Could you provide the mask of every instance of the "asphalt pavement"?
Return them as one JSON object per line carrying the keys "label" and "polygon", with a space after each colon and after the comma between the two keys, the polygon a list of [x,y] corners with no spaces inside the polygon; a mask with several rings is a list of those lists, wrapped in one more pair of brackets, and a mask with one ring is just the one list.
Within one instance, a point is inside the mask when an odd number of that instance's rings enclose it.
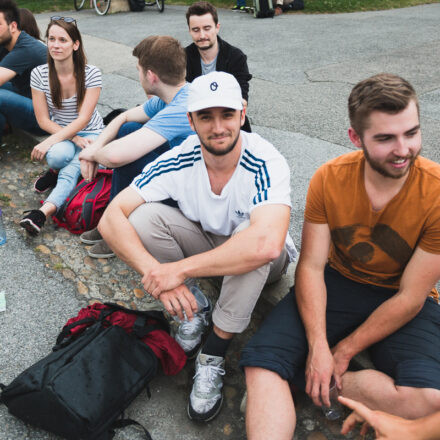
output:
{"label": "asphalt pavement", "polygon": [[[287,159],[291,168],[292,199],[293,203],[291,233],[299,246],[307,183],[316,168],[329,159],[354,149],[348,138],[347,98],[353,85],[368,76],[384,71],[398,74],[412,82],[419,94],[425,157],[440,162],[440,153],[437,144],[440,132],[440,65],[438,61],[440,42],[438,27],[440,20],[440,3],[385,11],[327,15],[286,14],[272,19],[255,20],[252,15],[220,10],[221,36],[230,43],[239,47],[247,54],[249,67],[252,74],[248,112],[254,130],[273,143]],[[83,295],[75,277],[60,272],[45,256],[47,250],[26,238],[17,225],[13,206],[4,206],[8,240],[0,249],[0,291],[6,291],[7,311],[0,313],[0,382],[8,383],[22,370],[48,353],[62,324],[80,308],[99,295]],[[139,13],[121,13],[102,17],[89,10],[62,13],[76,18],[90,63],[99,66],[103,73],[103,88],[100,100],[100,109],[104,115],[113,108],[131,107],[144,102],[145,96],[137,80],[136,61],[131,54],[132,48],[142,39],[150,35],[173,35],[185,45],[190,43],[183,7],[166,5],[163,15],[152,6]],[[226,377],[227,404],[219,417],[207,426],[196,425],[186,419],[186,398],[192,372],[189,368],[175,378],[158,377],[152,384],[153,397],[149,402],[144,394],[130,407],[129,413],[150,429],[154,439],[245,439],[244,418],[238,409],[244,387],[242,374],[236,368],[240,344],[236,343],[230,360],[235,367]],[[299,427],[295,438],[301,440],[338,439],[338,426],[319,421],[319,413],[304,401],[299,413]],[[0,405],[0,440],[35,439],[47,440],[55,437],[17,421]],[[21,174],[0,150],[0,193],[11,193],[21,197],[25,191],[14,179]],[[141,437],[135,429],[129,429],[115,438],[134,440]],[[39,27],[45,31],[51,13],[37,15]],[[62,254],[72,237],[63,234],[64,241],[53,246]],[[47,247],[56,237],[49,233],[45,238]]]}

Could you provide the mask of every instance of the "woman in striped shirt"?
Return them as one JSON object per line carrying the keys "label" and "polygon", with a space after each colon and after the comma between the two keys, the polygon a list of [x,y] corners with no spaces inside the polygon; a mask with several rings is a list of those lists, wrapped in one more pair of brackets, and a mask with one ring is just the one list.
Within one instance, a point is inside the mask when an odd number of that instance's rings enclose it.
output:
{"label": "woman in striped shirt", "polygon": [[79,152],[97,138],[103,127],[103,121],[96,108],[102,85],[100,69],[87,64],[80,33],[74,19],[67,17],[52,17],[46,33],[48,49],[48,64],[36,67],[31,74],[32,98],[36,117],[40,127],[51,135],[33,148],[30,159],[42,161],[45,156],[51,169],[37,179],[34,187],[37,192],[44,192],[49,189],[54,188],[40,209],[28,211],[19,224],[32,235],[37,235],[48,217],[56,213],[76,185],[80,174]]}

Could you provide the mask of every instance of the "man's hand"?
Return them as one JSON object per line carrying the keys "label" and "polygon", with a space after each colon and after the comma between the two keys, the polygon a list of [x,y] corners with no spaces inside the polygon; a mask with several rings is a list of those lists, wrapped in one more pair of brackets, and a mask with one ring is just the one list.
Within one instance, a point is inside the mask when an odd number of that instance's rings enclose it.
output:
{"label": "man's hand", "polygon": [[80,152],[79,156],[79,160],[87,160],[91,162],[95,162],[94,154],[99,148],[99,146],[95,145],[97,144],[92,142],[87,145],[87,148],[85,148]]}
{"label": "man's hand", "polygon": [[98,164],[95,162],[82,159],[81,161],[80,159],[80,164],[81,174],[85,181],[89,182],[95,178],[98,170]]}
{"label": "man's hand", "polygon": [[326,340],[315,344],[310,348],[307,360],[305,373],[306,379],[306,392],[312,399],[315,405],[320,406],[323,404],[330,407],[329,390],[329,386],[332,376],[334,373],[334,359]]}
{"label": "man's hand", "polygon": [[171,263],[165,263],[157,265],[156,267],[150,270],[147,274],[143,276],[142,281],[145,290],[157,300],[163,291],[164,292],[172,290],[183,284],[185,280],[185,275],[181,272],[179,262],[173,262]]}
{"label": "man's hand", "polygon": [[48,150],[50,149],[51,145],[44,141],[33,147],[31,154],[31,160],[35,160],[40,161],[44,158]]}
{"label": "man's hand", "polygon": [[342,388],[342,376],[346,371],[349,365],[350,360],[353,356],[349,353],[343,339],[340,343],[333,347],[331,351],[333,355],[335,368],[334,372],[334,376],[338,389],[341,390]]}
{"label": "man's hand", "polygon": [[76,135],[71,139],[73,143],[74,143],[83,150],[85,148],[92,144],[93,140]]}
{"label": "man's hand", "polygon": [[399,440],[403,439],[408,440],[420,440],[422,437],[421,433],[414,435],[411,428],[412,421],[409,421],[402,418],[379,411],[372,411],[364,405],[362,403],[340,396],[339,401],[355,411],[344,421],[341,431],[341,433],[345,435],[354,429],[358,423],[364,423],[359,434],[365,435],[370,425],[375,431],[376,439],[381,440]]}
{"label": "man's hand", "polygon": [[196,300],[194,296],[184,283],[171,290],[164,292],[160,293],[158,298],[162,303],[167,311],[173,316],[177,315],[180,320],[184,320],[183,310],[190,321],[193,317],[193,313],[197,312],[198,308]]}
{"label": "man's hand", "polygon": [[79,157],[82,177],[87,181],[90,181],[94,179],[97,173],[98,169],[98,163],[94,159],[94,153],[100,148],[95,143],[91,142],[80,152]]}

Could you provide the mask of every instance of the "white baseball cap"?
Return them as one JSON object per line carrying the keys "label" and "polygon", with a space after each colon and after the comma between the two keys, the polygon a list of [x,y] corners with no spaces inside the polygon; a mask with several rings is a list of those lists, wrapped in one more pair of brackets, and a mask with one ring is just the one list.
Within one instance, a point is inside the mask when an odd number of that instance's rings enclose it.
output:
{"label": "white baseball cap", "polygon": [[190,84],[187,102],[188,112],[191,112],[213,107],[221,107],[230,108],[238,110],[243,110],[243,105],[241,91],[239,84],[233,75],[219,71],[215,71],[205,75],[199,76]]}

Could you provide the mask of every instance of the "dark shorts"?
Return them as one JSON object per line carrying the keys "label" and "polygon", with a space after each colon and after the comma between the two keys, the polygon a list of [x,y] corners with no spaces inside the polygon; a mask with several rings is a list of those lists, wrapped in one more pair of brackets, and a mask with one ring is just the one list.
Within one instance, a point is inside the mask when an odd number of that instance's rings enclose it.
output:
{"label": "dark shorts", "polygon": [[[433,298],[428,298],[419,314],[403,327],[383,340],[371,346],[368,350],[373,363],[376,368],[394,379],[397,386],[440,389],[440,307]],[[261,327],[243,350],[240,364],[242,368],[248,366],[259,367],[276,372],[284,379],[304,389],[305,385],[304,371],[308,348],[305,332],[296,304],[294,286],[271,312]],[[392,296],[397,291],[351,281],[338,272],[328,267],[325,271],[325,281],[327,289],[327,338],[331,347],[354,331],[381,304]]]}

